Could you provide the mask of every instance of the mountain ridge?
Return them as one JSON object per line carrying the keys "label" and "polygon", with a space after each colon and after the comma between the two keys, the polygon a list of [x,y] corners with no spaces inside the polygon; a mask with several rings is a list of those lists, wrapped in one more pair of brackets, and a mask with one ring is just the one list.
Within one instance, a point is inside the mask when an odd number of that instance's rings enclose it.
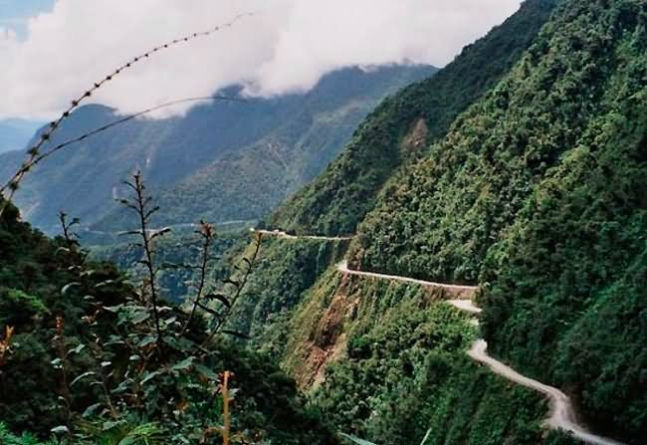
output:
{"label": "mountain ridge", "polygon": [[[78,215],[88,226],[110,217],[117,230],[126,223],[119,212],[111,213],[116,207],[111,197],[122,194],[121,182],[135,169],[142,169],[150,187],[157,192],[169,189],[175,184],[187,183],[191,175],[215,162],[235,158],[236,151],[253,152],[252,147],[269,136],[289,139],[281,148],[291,153],[294,135],[308,131],[310,127],[320,132],[304,142],[300,152],[302,165],[294,164],[294,178],[288,183],[276,184],[269,178],[265,178],[266,189],[263,196],[246,198],[252,180],[240,182],[240,178],[230,178],[241,189],[231,202],[233,207],[239,199],[247,199],[255,218],[322,168],[344,145],[344,138],[374,105],[386,95],[411,81],[433,74],[434,67],[421,65],[411,66],[384,66],[369,72],[358,68],[347,68],[324,76],[314,90],[306,93],[267,98],[246,97],[243,101],[219,101],[194,107],[185,116],[159,120],[132,120],[60,152],[38,168],[32,180],[29,174],[15,201],[24,209],[24,216],[49,234],[56,231],[56,215],[65,202],[68,213]],[[50,143],[57,144],[119,118],[112,109],[95,105],[72,114]],[[314,123],[307,118],[307,109],[318,115],[344,108],[353,99],[358,107],[345,114],[335,115],[332,122]],[[18,152],[1,155],[0,177],[7,178],[22,160]],[[186,195],[175,197],[168,210],[184,214],[175,223],[184,223],[194,209],[176,207],[188,201]],[[233,208],[226,214],[212,214],[219,206],[214,205],[210,214],[195,214],[191,219],[198,220],[202,217],[218,220],[242,219]],[[197,198],[190,201],[197,203],[212,195],[211,184],[203,185],[198,181]],[[333,138],[334,119],[340,120],[347,130]],[[243,159],[244,164],[255,163],[249,154]],[[231,88],[225,90],[228,94],[241,92],[239,86],[235,91]],[[318,146],[311,141],[327,141],[331,143]],[[269,149],[265,143],[260,149],[264,153]],[[289,121],[293,127],[281,130]],[[310,152],[322,151],[318,158]],[[101,230],[107,227],[103,224],[96,227]],[[191,191],[195,182],[188,182]],[[230,172],[231,167],[219,170]]]}

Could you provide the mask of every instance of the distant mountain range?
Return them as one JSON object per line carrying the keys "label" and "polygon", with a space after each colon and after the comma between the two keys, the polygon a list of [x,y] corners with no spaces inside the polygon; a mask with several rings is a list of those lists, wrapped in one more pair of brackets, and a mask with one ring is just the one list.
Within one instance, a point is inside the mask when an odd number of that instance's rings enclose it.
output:
{"label": "distant mountain range", "polygon": [[[24,182],[15,199],[25,218],[49,234],[57,231],[56,217],[59,209],[81,218],[84,224],[99,230],[119,230],[129,225],[128,218],[113,199],[128,193],[121,183],[136,169],[140,168],[163,209],[159,222],[169,224],[192,222],[204,218],[215,221],[259,218],[319,173],[344,147],[363,118],[386,96],[411,83],[433,75],[435,68],[424,65],[393,65],[368,70],[352,67],[327,74],[310,92],[270,98],[248,98],[244,101],[218,101],[194,107],[185,116],[158,120],[146,119],[133,120],[63,150],[40,165]],[[52,140],[54,145],[77,136],[120,118],[113,109],[98,104],[81,107],[65,122]],[[0,179],[6,180],[24,158],[24,152],[0,153]],[[229,97],[240,97],[241,86],[233,86],[217,93]]]}
{"label": "distant mountain range", "polygon": [[5,119],[0,121],[0,153],[15,150],[23,149],[36,130],[43,125],[44,122],[20,119]]}

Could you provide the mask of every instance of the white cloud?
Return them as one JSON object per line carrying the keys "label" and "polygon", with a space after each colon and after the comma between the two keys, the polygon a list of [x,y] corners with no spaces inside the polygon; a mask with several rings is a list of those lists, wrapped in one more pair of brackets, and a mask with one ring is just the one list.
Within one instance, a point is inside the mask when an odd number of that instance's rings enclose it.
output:
{"label": "white cloud", "polygon": [[4,27],[0,25],[0,55],[3,51],[7,51],[15,45],[17,41],[17,35],[15,31],[9,28]]}
{"label": "white cloud", "polygon": [[172,99],[208,95],[223,86],[237,82],[249,83],[248,91],[266,95],[310,88],[326,71],[352,64],[366,65],[410,61],[442,66],[451,60],[461,47],[484,34],[493,26],[501,22],[519,7],[519,0],[138,0],[58,0],[53,10],[28,20],[28,37],[23,40],[0,28],[0,82],[6,92],[0,104],[0,116],[42,117],[58,112],[74,97],[125,60],[151,47],[189,32],[205,30],[242,12],[257,11],[256,15],[218,33],[160,53],[129,70],[101,89],[93,100],[130,112]]}

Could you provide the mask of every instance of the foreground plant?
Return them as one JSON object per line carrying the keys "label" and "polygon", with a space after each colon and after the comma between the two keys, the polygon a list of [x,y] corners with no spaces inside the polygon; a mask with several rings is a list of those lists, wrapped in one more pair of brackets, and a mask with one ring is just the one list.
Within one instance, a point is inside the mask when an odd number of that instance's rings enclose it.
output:
{"label": "foreground plant", "polygon": [[[207,286],[216,287],[207,280],[211,256],[210,248],[215,236],[215,228],[202,221],[198,233],[202,240],[200,256],[194,268],[197,274],[192,306],[188,313],[167,303],[157,282],[158,272],[155,243],[158,238],[168,233],[170,229],[151,229],[151,218],[159,209],[148,194],[140,172],[126,183],[132,190],[132,196],[120,202],[138,215],[139,227],[123,234],[135,237],[132,245],[140,249],[143,274],[140,284],[130,288],[126,298],[116,304],[107,304],[88,293],[84,298],[89,310],[83,320],[89,334],[84,342],[66,341],[63,318],[58,316],[53,341],[58,358],[51,363],[59,370],[61,409],[68,413],[66,424],[52,430],[58,433],[70,433],[75,440],[87,440],[101,436],[105,443],[139,443],[155,443],[155,437],[168,437],[172,431],[180,431],[175,440],[184,444],[205,438],[204,425],[212,423],[219,404],[223,403],[223,426],[219,431],[211,430],[211,435],[221,435],[226,444],[238,436],[229,434],[231,427],[229,371],[225,371],[222,384],[216,369],[223,365],[218,357],[217,335],[228,333],[224,326],[252,271],[260,246],[259,237],[253,256],[243,260],[245,267],[239,277],[225,280],[221,293],[206,293]],[[87,254],[81,250],[71,229],[78,221],[69,222],[63,213],[60,218],[63,231],[64,248],[58,249],[67,259],[74,280],[64,286],[62,294],[84,285],[83,280],[95,272],[86,264]],[[71,394],[85,394],[94,399],[94,403],[82,405]],[[84,371],[73,376],[69,375],[73,362],[84,362]],[[100,282],[93,286],[99,288],[112,283]],[[84,406],[83,412],[78,412],[79,405]],[[220,403],[218,393],[223,395]]]}

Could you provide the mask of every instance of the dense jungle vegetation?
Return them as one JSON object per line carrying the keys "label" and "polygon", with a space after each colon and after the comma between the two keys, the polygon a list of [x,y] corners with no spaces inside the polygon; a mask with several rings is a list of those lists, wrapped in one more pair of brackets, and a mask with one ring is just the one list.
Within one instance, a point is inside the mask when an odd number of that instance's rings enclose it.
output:
{"label": "dense jungle vegetation", "polygon": [[647,337],[645,279],[646,181],[647,79],[647,4],[636,1],[565,1],[515,67],[495,88],[456,120],[445,140],[433,145],[430,153],[407,177],[383,190],[378,207],[360,226],[360,240],[351,253],[365,269],[449,281],[484,284],[485,331],[496,352],[530,374],[573,391],[588,417],[611,433],[636,439],[647,434],[647,355],[643,341]]}
{"label": "dense jungle vegetation", "polygon": [[[272,358],[235,345],[230,340],[209,334],[210,321],[202,316],[191,318],[168,301],[151,299],[152,286],[139,288],[130,282],[111,264],[90,262],[71,237],[49,239],[19,220],[18,210],[10,205],[0,219],[0,322],[3,328],[0,347],[0,442],[10,444],[38,444],[38,437],[57,436],[52,443],[117,444],[221,443],[225,434],[237,443],[252,440],[266,443],[297,444],[307,443],[336,444],[337,439],[315,411],[306,407],[292,380],[280,371]],[[9,432],[30,431],[20,437]],[[225,293],[220,299],[232,298]]]}
{"label": "dense jungle vegetation", "polygon": [[[508,383],[475,364],[464,354],[479,331],[462,312],[440,302],[447,297],[442,291],[430,291],[417,286],[340,275],[334,263],[327,267],[330,249],[344,249],[337,242],[294,240],[277,240],[267,243],[243,304],[246,308],[240,318],[260,347],[282,358],[282,368],[297,379],[299,386],[308,391],[309,399],[338,430],[381,444],[418,444],[429,429],[428,444],[457,443],[484,444],[514,443],[519,444],[575,444],[566,435],[553,432],[546,436],[541,427],[547,408],[542,398],[533,392]],[[255,297],[259,295],[271,295],[273,289],[281,289],[279,303],[268,305],[275,300]],[[300,264],[310,271],[306,280],[298,273]]]}
{"label": "dense jungle vegetation", "polygon": [[[348,256],[356,268],[436,280],[482,285],[483,330],[495,353],[525,373],[572,393],[586,419],[605,434],[638,444],[647,433],[646,337],[645,212],[647,129],[645,102],[647,79],[647,5],[637,0],[595,1],[563,0],[545,24],[503,74],[452,123],[447,134],[429,138],[430,148],[404,171],[392,173],[393,163],[377,161],[396,153],[405,145],[414,116],[399,128],[384,110],[406,97],[407,91],[384,103],[359,129],[347,152],[307,188],[278,211],[271,223],[303,233],[351,233],[359,220],[358,236]],[[343,375],[346,386],[362,381],[359,366]],[[501,28],[508,26],[541,4],[530,2]],[[334,418],[341,425],[352,425],[352,414]],[[372,127],[379,138],[360,144]],[[303,360],[288,358],[288,369],[296,369]],[[329,370],[351,368],[345,358]],[[476,45],[465,50],[454,65],[475,50]],[[415,98],[402,105],[415,109]],[[376,204],[369,198],[380,188]],[[374,398],[386,390],[382,388],[370,393]],[[411,88],[434,83],[431,79]],[[349,198],[337,199],[337,191]],[[442,79],[445,69],[433,78]]]}

